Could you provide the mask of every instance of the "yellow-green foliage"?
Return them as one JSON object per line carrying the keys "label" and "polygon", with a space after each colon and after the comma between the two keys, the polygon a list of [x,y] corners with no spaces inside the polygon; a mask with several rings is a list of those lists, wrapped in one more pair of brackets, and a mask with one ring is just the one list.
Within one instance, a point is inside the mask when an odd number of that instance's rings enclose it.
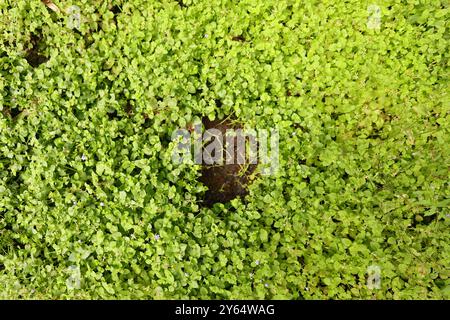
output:
{"label": "yellow-green foliage", "polygon": [[[38,0],[1,0],[0,11],[0,298],[109,298],[326,299],[372,298],[383,299],[433,299],[450,298],[449,196],[449,57],[448,2],[436,0],[381,1],[291,0],[200,0],[122,1],[54,0],[56,11]],[[199,206],[205,188],[198,180],[199,166],[171,162],[171,132],[204,116],[219,119],[232,114],[251,128],[278,128],[280,132],[280,171],[275,175],[257,177],[247,197],[209,208]],[[381,288],[369,290],[366,284],[370,265],[381,268]],[[80,8],[79,26],[74,25],[69,6]],[[380,7],[380,21],[374,20],[371,4]],[[74,277],[74,269],[79,273],[79,285]]]}

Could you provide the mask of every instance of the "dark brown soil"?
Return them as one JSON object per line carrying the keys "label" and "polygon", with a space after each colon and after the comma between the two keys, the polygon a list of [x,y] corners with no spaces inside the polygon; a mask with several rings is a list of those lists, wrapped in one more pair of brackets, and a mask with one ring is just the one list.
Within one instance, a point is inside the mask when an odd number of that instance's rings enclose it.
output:
{"label": "dark brown soil", "polygon": [[246,40],[243,36],[239,35],[240,36],[233,36],[232,39],[234,41],[245,42]]}
{"label": "dark brown soil", "polygon": [[[202,175],[199,180],[206,186],[209,188],[204,197],[204,205],[210,207],[216,203],[225,203],[235,198],[244,196],[248,193],[247,186],[251,181],[250,177],[256,168],[256,164],[245,165],[239,164],[225,164],[225,153],[224,156],[224,165],[208,165],[203,163],[201,171]],[[227,129],[235,129],[242,128],[241,124],[227,120],[219,120],[211,121],[207,118],[203,118],[203,123],[205,130],[213,128],[220,130],[224,138]],[[237,138],[235,138],[234,149],[234,154],[237,158]]]}
{"label": "dark brown soil", "polygon": [[37,67],[41,64],[46,62],[50,59],[49,58],[41,54],[41,47],[43,43],[42,40],[42,36],[40,32],[36,33],[31,34],[30,39],[31,48],[27,49],[25,58],[29,64],[33,67]]}

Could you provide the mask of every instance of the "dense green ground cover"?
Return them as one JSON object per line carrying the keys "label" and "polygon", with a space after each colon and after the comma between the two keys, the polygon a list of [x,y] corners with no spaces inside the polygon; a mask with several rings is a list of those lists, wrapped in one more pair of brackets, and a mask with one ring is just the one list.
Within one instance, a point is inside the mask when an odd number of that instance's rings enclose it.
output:
{"label": "dense green ground cover", "polygon": [[[58,14],[37,0],[1,0],[0,11],[0,298],[234,298],[318,298],[437,299],[450,298],[449,189],[449,2],[436,0],[381,1],[250,0],[114,1],[53,1],[61,10]],[[280,171],[275,175],[257,177],[247,197],[209,208],[200,206],[205,187],[198,181],[199,165],[173,165],[171,132],[201,117],[222,118],[232,114],[250,127],[280,129]],[[368,267],[377,265],[381,272],[381,289],[369,290],[366,285]],[[368,8],[373,3],[381,8],[380,29],[367,27]],[[78,5],[81,15],[79,28],[68,28],[69,5]]]}

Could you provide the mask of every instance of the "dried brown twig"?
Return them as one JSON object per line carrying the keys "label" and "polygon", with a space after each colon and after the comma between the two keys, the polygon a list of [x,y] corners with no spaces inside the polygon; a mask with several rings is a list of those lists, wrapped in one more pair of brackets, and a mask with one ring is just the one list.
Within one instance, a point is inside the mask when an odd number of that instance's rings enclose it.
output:
{"label": "dried brown twig", "polygon": [[43,3],[50,9],[57,13],[59,13],[62,11],[50,0],[41,0],[42,4]]}

